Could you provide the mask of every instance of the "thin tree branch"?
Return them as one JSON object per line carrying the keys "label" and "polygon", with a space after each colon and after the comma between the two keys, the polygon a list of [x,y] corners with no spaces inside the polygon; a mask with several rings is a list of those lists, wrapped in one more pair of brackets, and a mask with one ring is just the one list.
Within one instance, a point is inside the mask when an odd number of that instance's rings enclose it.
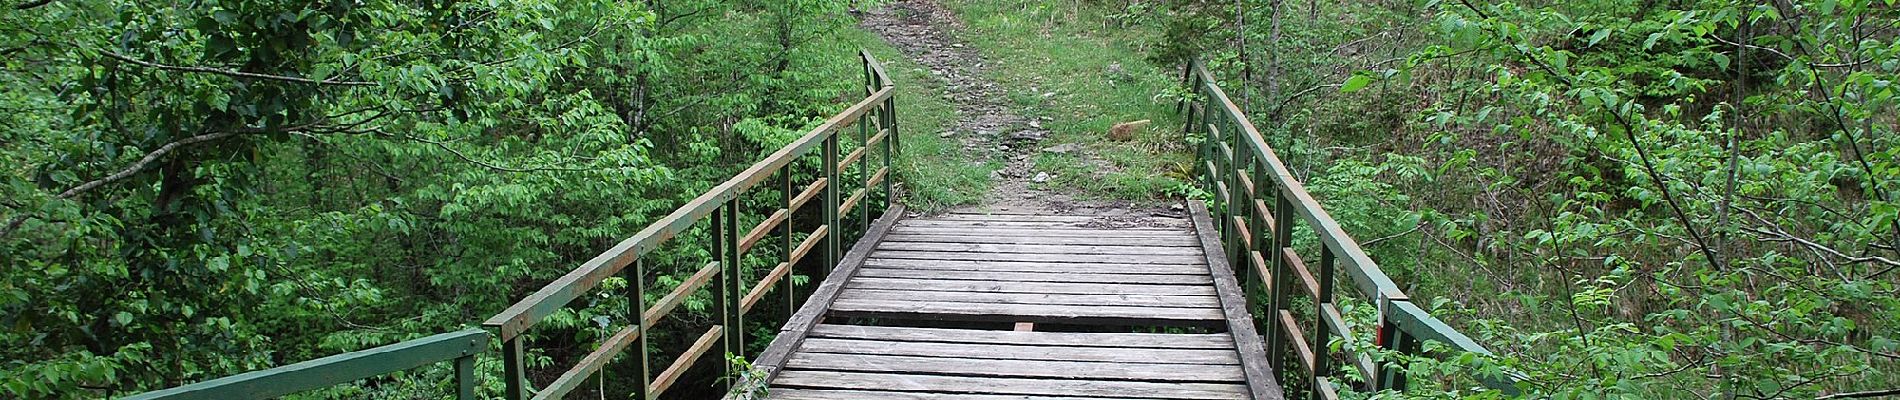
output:
{"label": "thin tree branch", "polygon": [[378,86],[380,83],[373,82],[329,80],[316,80],[298,77],[254,73],[206,67],[184,66],[178,66],[155,63],[137,59],[111,51],[102,50],[101,53],[111,58],[145,67],[181,72],[204,73],[223,75],[237,78],[267,80],[319,85],[356,86]]}
{"label": "thin tree branch", "polygon": [[[1655,184],[1678,221],[1696,242],[1696,247],[1708,260],[1712,267],[1719,269],[1723,268],[1722,261],[1713,251],[1704,237],[1681,207],[1674,193],[1669,187],[1667,177],[1657,170],[1651,160],[1647,149],[1637,137],[1636,126],[1627,115],[1608,104],[1601,105],[1623,129],[1626,139],[1637,152],[1644,171]],[[1543,71],[1560,80],[1567,86],[1574,88],[1578,86],[1570,75],[1562,73],[1522,47],[1511,46],[1524,58]],[[1459,0],[1464,7],[1485,19],[1492,19],[1489,15],[1466,0]]]}
{"label": "thin tree branch", "polygon": [[1770,231],[1758,228],[1743,228],[1743,230],[1751,232],[1761,236],[1761,241],[1774,242],[1787,242],[1796,243],[1828,254],[1853,264],[1873,262],[1889,266],[1889,269],[1900,267],[1900,261],[1894,260],[1879,256],[1858,257],[1849,255],[1836,249],[1780,231]]}
{"label": "thin tree branch", "polygon": [[[108,176],[84,183],[55,195],[55,199],[69,199],[111,183],[117,182],[132,177],[166,155],[186,146],[231,137],[239,134],[234,132],[216,132],[189,137],[165,144],[147,154],[138,161]],[[15,230],[23,224],[30,214],[22,213],[7,223],[5,227],[0,228],[0,237],[10,236]]]}
{"label": "thin tree branch", "polygon": [[1853,392],[1844,392],[1825,395],[1816,397],[1817,400],[1846,399],[1844,398],[1863,398],[1887,396],[1900,395],[1900,388],[1893,388],[1891,389],[1874,390]]}
{"label": "thin tree branch", "polygon": [[1420,230],[1425,225],[1422,222],[1418,224],[1415,224],[1412,228],[1402,232],[1387,236],[1373,239],[1359,244],[1362,247],[1369,247],[1376,243],[1401,237]]}
{"label": "thin tree branch", "polygon": [[136,162],[115,173],[99,179],[93,180],[67,190],[55,196],[59,199],[69,199],[102,186],[126,179],[136,174],[166,155],[186,146],[231,137],[239,134],[234,132],[216,132],[189,137],[165,144],[149,153]]}
{"label": "thin tree branch", "polygon": [[50,4],[54,1],[52,0],[35,0],[13,6],[15,10],[26,10]]}

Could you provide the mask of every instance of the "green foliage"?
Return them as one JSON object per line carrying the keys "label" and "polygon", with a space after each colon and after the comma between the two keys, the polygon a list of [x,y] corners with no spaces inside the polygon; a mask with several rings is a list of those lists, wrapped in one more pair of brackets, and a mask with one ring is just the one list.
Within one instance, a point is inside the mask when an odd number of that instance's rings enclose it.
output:
{"label": "green foliage", "polygon": [[1185,2],[1171,24],[1214,25],[1205,36],[1243,39],[1249,48],[1162,36],[1155,55],[1176,47],[1195,49],[1226,77],[1252,75],[1227,86],[1231,92],[1265,94],[1267,107],[1248,107],[1281,154],[1343,224],[1417,298],[1455,298],[1449,319],[1503,356],[1473,365],[1470,355],[1442,354],[1403,362],[1414,375],[1414,390],[1376,397],[1478,397],[1468,376],[1501,366],[1524,373],[1531,394],[1553,398],[1809,398],[1826,394],[1891,388],[1900,382],[1894,336],[1900,313],[1900,224],[1900,174],[1892,82],[1900,71],[1899,14],[1885,1],[1722,2],[1700,1],[1317,3],[1247,1],[1235,3]]}
{"label": "green foliage", "polygon": [[[985,55],[989,76],[1007,90],[1013,106],[1025,117],[1040,118],[1052,135],[1037,146],[1080,144],[1088,155],[1035,154],[1036,170],[1052,174],[1049,186],[1080,188],[1083,195],[1141,201],[1161,199],[1184,178],[1172,166],[1189,164],[1189,150],[1176,129],[1181,123],[1172,110],[1183,91],[1177,90],[1179,74],[1174,64],[1158,64],[1142,57],[1140,43],[1157,32],[1158,19],[1133,14],[1145,10],[1150,14],[1166,7],[1163,3],[1093,4],[1082,2],[990,1],[946,1],[968,27],[961,37]],[[1126,142],[1108,139],[1106,133],[1115,124],[1140,120],[1153,121]]]}
{"label": "green foliage", "polygon": [[[742,1],[612,2],[577,0],[430,3],[234,0],[183,4],[127,2],[32,2],[0,11],[0,126],[0,265],[0,345],[0,398],[92,398],[148,390],[420,337],[476,323],[838,111],[858,80],[854,38],[835,33],[850,24],[843,1],[749,2]],[[626,307],[625,298],[589,297],[536,328],[536,347],[569,350],[603,338]],[[357,398],[446,388],[445,370],[439,367],[311,395]],[[683,245],[649,261],[653,294],[675,286],[706,250]],[[499,364],[482,362],[483,374],[499,374]],[[684,310],[704,310],[706,300],[694,299]],[[554,358],[540,354],[530,364],[548,365]],[[660,331],[655,340],[679,340]]]}

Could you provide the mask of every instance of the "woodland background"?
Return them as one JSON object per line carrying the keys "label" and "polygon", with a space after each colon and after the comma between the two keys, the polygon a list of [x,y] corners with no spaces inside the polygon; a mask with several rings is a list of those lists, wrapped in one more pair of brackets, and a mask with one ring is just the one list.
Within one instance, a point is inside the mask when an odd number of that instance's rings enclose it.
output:
{"label": "woodland background", "polygon": [[[955,115],[938,83],[856,24],[844,0],[203,1],[163,2],[31,0],[0,8],[0,398],[90,398],[129,394],[455,330],[478,322],[782,144],[855,98],[860,46],[896,65],[908,151],[900,166],[913,208],[927,210],[976,201],[992,168],[934,137]],[[1187,180],[1187,138],[1165,135],[1180,65],[1194,56],[1209,61],[1301,179],[1415,298],[1439,298],[1436,312],[1501,355],[1408,360],[1421,388],[1358,397],[1492,397],[1463,376],[1500,367],[1522,371],[1531,392],[1556,398],[1839,398],[1900,390],[1900,145],[1893,80],[1900,71],[1900,11],[1891,0],[1750,1],[1016,1],[944,0],[967,24],[956,33],[994,61],[995,80],[1061,90],[1065,96],[1013,95],[1024,114],[1051,117],[1055,140],[1107,151],[1131,179],[1094,179],[1058,156],[1037,164],[1096,197],[1154,201],[1206,195]],[[573,357],[604,336],[626,299],[600,298],[562,312],[536,330],[537,367]],[[318,398],[416,398],[445,387],[447,370],[427,369],[308,394]],[[1128,144],[1099,139],[1107,123],[1155,117],[1162,132]],[[704,249],[653,262],[658,293],[674,285]],[[481,374],[500,376],[498,361],[483,360]]]}

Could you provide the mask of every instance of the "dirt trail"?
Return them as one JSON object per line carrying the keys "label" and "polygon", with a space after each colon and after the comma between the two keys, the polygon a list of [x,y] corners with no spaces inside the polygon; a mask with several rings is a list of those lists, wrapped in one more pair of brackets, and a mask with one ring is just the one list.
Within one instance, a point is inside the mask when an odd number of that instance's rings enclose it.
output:
{"label": "dirt trail", "polygon": [[957,108],[959,116],[953,128],[946,132],[916,132],[955,138],[968,154],[1001,162],[1004,167],[992,174],[992,185],[982,204],[958,209],[1004,213],[1067,214],[1102,216],[1108,225],[1138,224],[1143,217],[1180,215],[1178,209],[1146,207],[1128,201],[1108,200],[1077,200],[1077,193],[1059,188],[1038,188],[1038,183],[1049,179],[1049,175],[1035,170],[1034,154],[1044,150],[1040,143],[1050,132],[1042,127],[1046,121],[1027,118],[1010,109],[1007,103],[1008,89],[990,80],[986,74],[986,59],[973,47],[962,42],[949,32],[966,28],[953,12],[931,0],[895,0],[883,7],[866,11],[861,15],[860,26],[879,35],[907,57],[930,71],[943,86],[945,99]]}

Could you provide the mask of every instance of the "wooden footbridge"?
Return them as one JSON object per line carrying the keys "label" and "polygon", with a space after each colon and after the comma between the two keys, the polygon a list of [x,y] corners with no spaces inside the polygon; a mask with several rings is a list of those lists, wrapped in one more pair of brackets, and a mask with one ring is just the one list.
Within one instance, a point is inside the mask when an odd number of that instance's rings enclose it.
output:
{"label": "wooden footbridge", "polygon": [[[134,396],[140,399],[261,399],[368,379],[412,369],[443,378],[442,392],[408,397],[543,399],[578,397],[781,399],[789,400],[1204,399],[1337,398],[1340,391],[1404,388],[1409,375],[1374,352],[1422,354],[1424,340],[1444,343],[1447,353],[1486,350],[1412,303],[1288,172],[1261,135],[1198,62],[1186,68],[1183,82],[1199,94],[1180,106],[1188,136],[1201,139],[1201,183],[1216,197],[1208,204],[1191,200],[1182,215],[1128,217],[978,210],[930,216],[909,215],[894,200],[899,192],[897,89],[877,60],[863,53],[865,98],[787,146],[473,328]],[[611,335],[579,352],[533,348],[536,340],[577,337],[574,328],[530,329],[552,317],[605,304],[622,306]],[[648,296],[662,270],[649,262],[697,265],[658,296]],[[1371,320],[1348,318],[1342,301],[1376,309]],[[1510,378],[1470,377],[1513,394]],[[679,312],[688,303],[703,305],[703,314]],[[748,334],[777,328],[769,340]]]}
{"label": "wooden footbridge", "polygon": [[771,399],[916,399],[1069,398],[1230,399],[1281,398],[1236,281],[1224,264],[1218,236],[1205,209],[1195,205],[1191,219],[1140,218],[1136,219],[1028,214],[950,214],[919,219],[888,215],[873,227],[758,359]]}

